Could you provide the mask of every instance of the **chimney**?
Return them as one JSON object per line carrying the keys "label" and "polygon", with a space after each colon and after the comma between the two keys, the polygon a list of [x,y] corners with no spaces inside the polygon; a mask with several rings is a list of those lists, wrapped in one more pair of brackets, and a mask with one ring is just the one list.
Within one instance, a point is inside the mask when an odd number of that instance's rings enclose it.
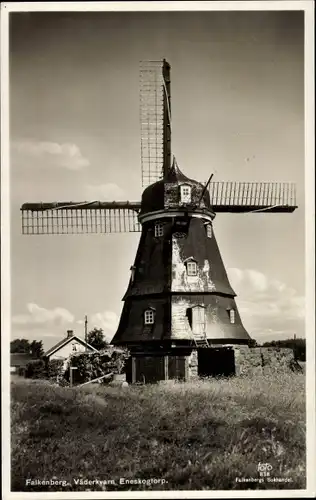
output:
{"label": "chimney", "polygon": [[73,330],[67,330],[67,338],[69,338],[73,336],[74,334]]}

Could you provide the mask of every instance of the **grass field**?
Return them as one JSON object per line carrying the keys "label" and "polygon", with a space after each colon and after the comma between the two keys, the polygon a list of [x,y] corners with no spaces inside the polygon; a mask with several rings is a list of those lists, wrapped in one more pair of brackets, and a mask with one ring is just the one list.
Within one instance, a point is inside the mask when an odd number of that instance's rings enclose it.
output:
{"label": "grass field", "polygon": [[[12,381],[11,443],[12,447],[12,491],[151,490],[240,489],[305,488],[305,375],[294,374],[250,379],[236,378],[190,383],[172,383],[142,386],[113,387],[94,385],[81,388],[61,388],[42,381],[18,379]],[[268,463],[272,468],[270,475],[290,482],[268,482],[268,478],[262,478],[259,483],[258,463]],[[65,481],[64,485],[25,485],[27,480]],[[112,480],[116,484],[80,484],[80,480]],[[148,484],[126,484],[127,479],[148,480]],[[254,478],[258,482],[240,482],[243,478]],[[157,479],[164,480],[160,483],[149,482]]]}

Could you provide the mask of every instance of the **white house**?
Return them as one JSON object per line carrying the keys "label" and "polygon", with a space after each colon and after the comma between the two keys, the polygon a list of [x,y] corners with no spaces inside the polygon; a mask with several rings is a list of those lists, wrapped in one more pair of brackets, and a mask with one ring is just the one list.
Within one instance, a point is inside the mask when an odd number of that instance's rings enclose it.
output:
{"label": "white house", "polygon": [[67,361],[71,355],[82,353],[87,353],[98,352],[98,350],[76,335],[74,334],[73,330],[68,330],[66,338],[65,338],[49,349],[44,355],[47,360],[60,359]]}

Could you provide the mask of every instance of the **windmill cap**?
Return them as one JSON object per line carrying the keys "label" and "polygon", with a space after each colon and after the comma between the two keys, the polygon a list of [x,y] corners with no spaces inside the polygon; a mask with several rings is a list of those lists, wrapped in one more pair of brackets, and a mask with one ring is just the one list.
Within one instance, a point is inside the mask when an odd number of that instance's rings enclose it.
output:
{"label": "windmill cap", "polygon": [[173,163],[171,167],[163,178],[147,187],[142,194],[141,209],[140,216],[145,215],[145,214],[166,209],[173,209],[182,207],[180,188],[183,185],[188,185],[191,189],[191,202],[186,204],[187,208],[197,209],[195,208],[205,209],[212,212],[209,193],[203,184],[195,180],[189,178],[182,173],[174,157]]}

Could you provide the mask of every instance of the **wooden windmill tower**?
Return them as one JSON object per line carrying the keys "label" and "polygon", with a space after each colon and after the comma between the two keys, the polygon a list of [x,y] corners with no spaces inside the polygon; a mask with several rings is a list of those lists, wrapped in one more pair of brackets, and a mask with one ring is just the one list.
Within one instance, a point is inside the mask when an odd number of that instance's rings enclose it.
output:
{"label": "wooden windmill tower", "polygon": [[124,304],[118,329],[112,341],[113,344],[128,346],[131,352],[128,374],[129,381],[150,381],[172,378],[187,378],[192,374],[229,374],[235,371],[234,350],[237,346],[248,345],[250,338],[243,325],[235,301],[235,293],[230,285],[214,234],[213,223],[216,214],[222,212],[236,213],[263,212],[293,212],[296,208],[295,185],[287,183],[212,182],[202,183],[187,177],[182,173],[171,153],[170,65],[164,60],[142,63],[140,71],[142,184],[144,188],[141,202],[110,202],[94,201],[74,202],[26,203],[22,205],[22,232],[26,235],[130,232],[141,231],[141,236],[128,287],[124,297]]}

